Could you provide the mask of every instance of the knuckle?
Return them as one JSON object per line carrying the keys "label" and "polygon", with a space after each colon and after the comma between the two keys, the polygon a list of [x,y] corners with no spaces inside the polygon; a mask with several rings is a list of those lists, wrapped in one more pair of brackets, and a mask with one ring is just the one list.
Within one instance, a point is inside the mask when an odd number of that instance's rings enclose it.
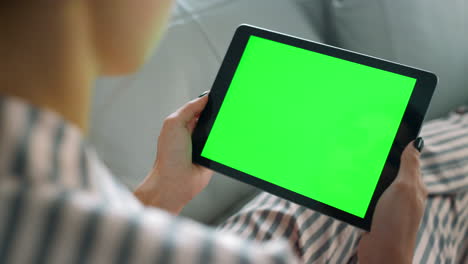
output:
{"label": "knuckle", "polygon": [[401,180],[399,181],[395,181],[394,183],[394,187],[396,191],[400,194],[409,194],[413,193],[415,189],[414,186],[414,185],[407,181],[403,181]]}
{"label": "knuckle", "polygon": [[425,200],[418,197],[412,200],[411,201],[410,205],[417,214],[418,215],[422,215],[424,211],[425,207]]}
{"label": "knuckle", "polygon": [[418,168],[408,167],[404,168],[402,168],[398,177],[405,181],[412,182],[412,184],[415,184],[421,177],[420,171]]}
{"label": "knuckle", "polygon": [[421,170],[420,161],[419,157],[418,157],[414,155],[410,155],[405,157],[406,162],[405,162],[403,166],[405,173],[408,173],[412,175],[410,176],[420,176],[421,174]]}
{"label": "knuckle", "polygon": [[418,211],[424,210],[425,206],[425,202],[427,198],[427,192],[426,188],[415,183],[410,181],[394,181],[394,187],[397,194],[405,199],[407,204],[413,208]]}
{"label": "knuckle", "polygon": [[410,175],[411,177],[416,179],[416,178],[420,177],[420,171],[419,167],[412,167],[407,169],[407,173],[411,174]]}
{"label": "knuckle", "polygon": [[421,212],[422,211],[425,209],[426,201],[426,196],[421,195],[417,195],[414,202],[414,205],[413,205],[415,209]]}
{"label": "knuckle", "polygon": [[178,114],[174,113],[170,115],[164,120],[164,121],[163,125],[166,126],[172,127],[173,126],[177,123],[177,115]]}
{"label": "knuckle", "polygon": [[420,192],[423,197],[426,198],[428,197],[429,193],[429,192],[426,186],[424,185],[423,184],[420,188]]}
{"label": "knuckle", "polygon": [[406,149],[403,154],[402,157],[402,159],[406,160],[411,163],[415,163],[419,164],[419,154],[414,150],[410,149]]}
{"label": "knuckle", "polygon": [[187,111],[189,109],[193,108],[193,106],[197,104],[196,103],[195,101],[190,101],[188,102],[182,107],[181,111]]}
{"label": "knuckle", "polygon": [[420,163],[419,157],[415,154],[413,153],[407,156],[408,161],[414,166],[417,167],[419,167]]}
{"label": "knuckle", "polygon": [[414,178],[418,179],[421,178],[421,172],[420,167],[415,167],[417,168],[414,168],[412,172],[414,177]]}
{"label": "knuckle", "polygon": [[193,100],[192,100],[186,103],[186,106],[192,106],[197,104],[197,100],[195,99]]}

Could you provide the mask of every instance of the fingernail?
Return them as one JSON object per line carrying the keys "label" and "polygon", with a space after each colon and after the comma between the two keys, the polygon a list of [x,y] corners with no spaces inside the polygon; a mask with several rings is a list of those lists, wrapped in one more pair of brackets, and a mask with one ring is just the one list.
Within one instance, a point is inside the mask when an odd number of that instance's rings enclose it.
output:
{"label": "fingernail", "polygon": [[209,92],[210,91],[206,91],[204,92],[197,97],[200,98],[208,94]]}
{"label": "fingernail", "polygon": [[424,147],[424,140],[420,137],[418,137],[414,142],[414,146],[419,152],[423,152],[422,151]]}

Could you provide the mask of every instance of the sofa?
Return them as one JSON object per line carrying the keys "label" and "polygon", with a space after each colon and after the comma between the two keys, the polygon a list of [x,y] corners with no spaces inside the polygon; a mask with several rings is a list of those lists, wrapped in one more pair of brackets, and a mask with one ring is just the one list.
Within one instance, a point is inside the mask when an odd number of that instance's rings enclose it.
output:
{"label": "sofa", "polygon": [[[439,75],[439,84],[432,101],[426,120],[444,116],[449,110],[468,102],[468,1],[406,0],[177,0],[164,38],[148,63],[135,75],[117,78],[101,78],[96,84],[93,102],[89,140],[95,147],[100,156],[114,174],[129,188],[134,189],[151,168],[155,157],[157,137],[164,118],[186,102],[194,98],[204,91],[209,90],[234,32],[239,24],[246,23],[337,46],[432,71]],[[255,188],[221,175],[216,174],[206,189],[183,209],[183,215],[208,224],[217,224],[255,196],[259,192]]]}

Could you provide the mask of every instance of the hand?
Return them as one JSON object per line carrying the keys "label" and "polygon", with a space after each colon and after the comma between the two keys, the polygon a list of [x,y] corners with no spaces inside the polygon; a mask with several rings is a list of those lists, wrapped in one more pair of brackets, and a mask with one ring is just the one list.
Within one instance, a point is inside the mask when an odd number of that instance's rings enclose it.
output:
{"label": "hand", "polygon": [[364,234],[360,242],[358,249],[358,258],[360,263],[395,263],[408,264],[412,263],[418,229],[424,212],[426,199],[428,192],[421,178],[419,157],[420,153],[414,146],[414,141],[404,149],[401,159],[401,164],[399,173],[395,180],[383,194],[378,201],[373,217],[373,222],[370,233]]}
{"label": "hand", "polygon": [[210,180],[213,172],[206,168],[192,163],[192,145],[191,136],[201,112],[205,107],[208,100],[208,96],[203,96],[191,101],[166,118],[163,125],[158,141],[156,161],[152,170],[135,192],[136,197],[146,205],[162,208],[174,214],[180,213],[184,206],[206,187]]}

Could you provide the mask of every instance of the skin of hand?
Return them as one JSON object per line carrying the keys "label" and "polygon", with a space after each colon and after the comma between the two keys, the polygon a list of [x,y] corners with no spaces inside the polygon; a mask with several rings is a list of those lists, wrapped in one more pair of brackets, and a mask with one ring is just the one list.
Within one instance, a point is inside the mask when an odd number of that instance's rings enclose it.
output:
{"label": "skin of hand", "polygon": [[206,95],[189,102],[165,119],[158,141],[156,161],[151,171],[142,183],[136,190],[134,194],[141,202],[147,206],[157,207],[168,211],[174,214],[179,214],[183,207],[207,186],[213,174],[211,170],[196,164],[192,164],[192,145],[191,136],[200,114],[204,108],[208,100],[208,96]]}
{"label": "skin of hand", "polygon": [[399,173],[395,180],[383,194],[377,204],[373,217],[373,221],[370,233],[364,234],[359,244],[358,251],[358,258],[360,263],[378,263],[382,264],[391,263],[408,264],[412,263],[417,234],[424,211],[428,192],[421,178],[419,152],[414,146],[412,141],[405,149],[402,155]]}

